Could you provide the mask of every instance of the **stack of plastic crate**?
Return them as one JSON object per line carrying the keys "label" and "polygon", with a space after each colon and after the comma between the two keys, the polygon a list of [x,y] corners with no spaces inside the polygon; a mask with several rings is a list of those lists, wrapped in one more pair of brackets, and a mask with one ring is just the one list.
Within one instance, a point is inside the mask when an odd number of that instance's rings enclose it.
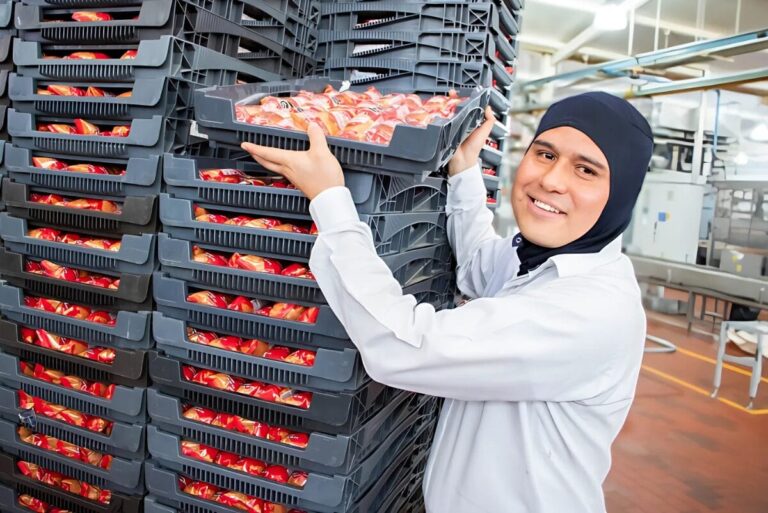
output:
{"label": "stack of plastic crate", "polygon": [[316,0],[231,0],[229,4],[229,16],[241,26],[237,33],[241,36],[236,54],[238,58],[259,68],[287,78],[298,78],[314,74],[317,69],[315,54],[317,47],[317,25],[319,18],[319,5]]}
{"label": "stack of plastic crate", "polygon": [[[306,267],[315,238],[305,196],[251,161],[165,156],[163,176],[167,191],[160,198],[160,218],[164,226],[157,245],[161,268],[153,280],[157,312],[152,324],[158,352],[150,361],[148,449],[152,458],[145,466],[148,492],[146,511],[156,513],[227,513],[230,506],[262,504],[262,511],[349,512],[370,513],[395,511],[415,501],[415,482],[421,476],[434,427],[436,400],[383,386],[367,377],[358,353]],[[330,145],[340,158],[361,219],[372,228],[377,250],[407,292],[441,309],[451,305],[454,293],[452,263],[445,231],[445,180],[424,171],[437,171],[469,127],[478,123],[487,92],[473,92],[451,123],[417,130],[424,138],[414,141],[415,133],[399,126],[391,148],[335,139]],[[306,134],[236,122],[233,103],[263,93],[294,93],[299,90],[322,91],[329,81],[312,79],[276,84],[252,84],[198,91],[195,103],[199,130],[221,149],[236,149],[243,139],[295,150],[305,144]]]}
{"label": "stack of plastic crate", "polygon": [[444,0],[434,1],[424,0],[380,1],[326,0],[321,5],[321,17],[319,25],[317,58],[323,67],[323,73],[331,78],[348,80],[357,85],[369,85],[402,92],[446,93],[450,90],[478,86],[491,88],[493,108],[499,121],[481,157],[488,190],[488,206],[493,209],[497,205],[498,183],[495,173],[502,160],[509,87],[513,84],[518,49],[517,36],[520,28],[523,0]]}
{"label": "stack of plastic crate", "polygon": [[[7,139],[6,116],[9,103],[7,92],[9,75],[13,69],[13,62],[11,56],[11,49],[13,37],[15,31],[13,27],[13,1],[9,0],[0,2],[0,194],[2,186],[2,179],[7,174],[3,163],[4,149]],[[4,204],[0,196],[0,211],[4,210]]]}
{"label": "stack of plastic crate", "polygon": [[179,0],[52,2],[33,0],[15,5],[15,19],[19,37],[13,51],[16,73],[10,75],[8,125],[11,142],[5,146],[8,173],[2,193],[8,212],[1,214],[0,295],[0,394],[4,394],[0,440],[3,446],[0,511],[25,511],[20,502],[40,500],[53,507],[82,512],[133,512],[142,509],[144,491],[143,464],[146,454],[146,396],[152,310],[151,278],[156,266],[157,217],[163,153],[185,151],[192,138],[192,93],[197,87],[276,78],[274,74],[236,59],[240,26],[228,16],[231,1],[198,2]]}

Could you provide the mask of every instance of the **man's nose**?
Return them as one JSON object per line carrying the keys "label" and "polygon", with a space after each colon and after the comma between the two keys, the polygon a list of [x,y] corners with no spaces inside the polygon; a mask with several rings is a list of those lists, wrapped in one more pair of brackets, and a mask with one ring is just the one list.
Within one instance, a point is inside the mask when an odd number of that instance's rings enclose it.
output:
{"label": "man's nose", "polygon": [[568,174],[571,166],[565,159],[558,159],[553,165],[546,169],[540,178],[540,183],[542,188],[547,191],[561,194],[567,191]]}

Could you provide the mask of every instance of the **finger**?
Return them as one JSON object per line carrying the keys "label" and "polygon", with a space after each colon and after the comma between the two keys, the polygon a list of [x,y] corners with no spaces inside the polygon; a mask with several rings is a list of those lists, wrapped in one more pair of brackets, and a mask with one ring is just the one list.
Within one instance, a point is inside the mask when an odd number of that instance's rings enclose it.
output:
{"label": "finger", "polygon": [[253,156],[254,160],[267,170],[271,171],[287,178],[287,174],[289,171],[286,167],[280,164],[255,156]]}
{"label": "finger", "polygon": [[479,147],[484,145],[494,127],[495,122],[495,118],[492,113],[488,117],[488,110],[486,110],[486,118],[484,122],[470,134],[466,141],[467,146]]}
{"label": "finger", "polygon": [[486,121],[491,120],[494,122],[496,121],[495,115],[492,109],[489,104],[485,109],[485,119]]}
{"label": "finger", "polygon": [[309,149],[314,151],[321,150],[330,152],[325,135],[321,127],[315,122],[310,122],[307,131],[310,145]]}
{"label": "finger", "polygon": [[254,158],[259,158],[287,166],[289,166],[291,160],[297,152],[262,146],[246,142],[241,144],[241,148],[249,153]]}

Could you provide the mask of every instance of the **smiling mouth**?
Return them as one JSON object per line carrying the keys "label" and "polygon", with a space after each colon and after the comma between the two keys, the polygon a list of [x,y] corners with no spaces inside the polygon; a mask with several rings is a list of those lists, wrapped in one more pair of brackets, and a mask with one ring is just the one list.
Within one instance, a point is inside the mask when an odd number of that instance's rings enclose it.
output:
{"label": "smiling mouth", "polygon": [[534,198],[529,195],[529,199],[534,206],[542,211],[547,212],[553,214],[560,214],[565,215],[565,213],[550,205]]}

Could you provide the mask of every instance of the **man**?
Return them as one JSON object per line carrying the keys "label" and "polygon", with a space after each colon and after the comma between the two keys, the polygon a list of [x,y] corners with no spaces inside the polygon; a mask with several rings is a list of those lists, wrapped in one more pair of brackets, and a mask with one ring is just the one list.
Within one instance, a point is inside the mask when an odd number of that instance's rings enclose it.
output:
{"label": "man", "polygon": [[310,210],[320,232],[309,263],[328,301],[359,350],[371,378],[394,387],[446,398],[424,480],[425,500],[429,513],[510,512],[595,513],[605,511],[602,484],[610,467],[610,446],[623,424],[633,398],[645,340],[645,317],[631,262],[621,254],[621,233],[627,228],[652,152],[652,134],[646,121],[628,102],[604,93],[588,93],[559,101],[548,110],[517,171],[511,200],[521,234],[503,240],[492,231],[492,215],[485,206],[486,195],[477,158],[494,122],[490,109],[483,124],[461,146],[449,165],[448,230],[458,264],[458,287],[474,300],[454,310],[437,312],[429,305],[416,305],[413,296],[405,296],[384,263],[377,257],[368,227],[359,221],[339,164],[328,149],[322,132],[316,125],[309,128],[310,148],[307,152],[291,152],[244,143],[242,147],[266,168],[285,176],[311,199]]}

